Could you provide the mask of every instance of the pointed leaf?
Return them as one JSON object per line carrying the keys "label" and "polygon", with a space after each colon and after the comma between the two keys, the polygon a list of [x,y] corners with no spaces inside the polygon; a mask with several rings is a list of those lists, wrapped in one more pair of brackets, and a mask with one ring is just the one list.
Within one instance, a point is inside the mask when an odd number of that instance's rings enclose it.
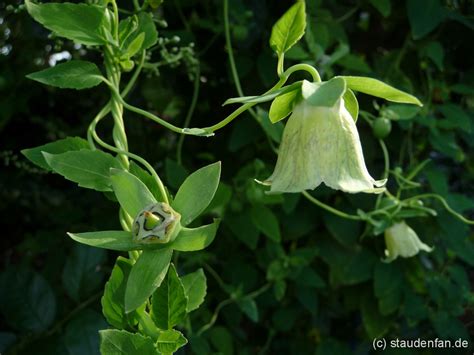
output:
{"label": "pointed leaf", "polygon": [[60,88],[77,89],[79,90],[93,87],[99,85],[102,81],[102,75],[98,67],[92,62],[77,60],[72,60],[68,62],[59,64],[53,67],[27,75],[27,78],[37,81],[44,84]]}
{"label": "pointed leaf", "polygon": [[242,311],[244,313],[254,322],[258,322],[259,316],[257,305],[254,299],[249,298],[244,298],[237,303],[239,307]]}
{"label": "pointed leaf", "polygon": [[133,264],[131,260],[119,256],[116,261],[109,279],[106,284],[104,289],[104,293],[101,299],[102,311],[109,324],[118,329],[124,329],[128,323],[128,317],[126,313],[124,304],[126,284]]}
{"label": "pointed leaf", "polygon": [[270,122],[275,123],[287,117],[291,112],[293,108],[294,103],[299,94],[300,90],[293,90],[275,98],[270,107],[269,114]]}
{"label": "pointed leaf", "polygon": [[299,1],[291,7],[273,26],[270,41],[270,47],[280,56],[290,49],[293,45],[299,41],[304,34],[306,25],[305,1]]}
{"label": "pointed leaf", "polygon": [[357,122],[358,115],[359,111],[359,107],[357,99],[355,95],[352,90],[348,89],[346,89],[346,91],[343,96],[344,102],[345,107],[347,110],[351,115],[355,122]]}
{"label": "pointed leaf", "polygon": [[144,303],[148,298],[161,284],[166,275],[172,255],[172,249],[168,248],[156,250],[144,250],[133,267],[128,280],[125,295],[125,310],[128,313],[134,310]]}
{"label": "pointed leaf", "polygon": [[355,91],[358,91],[373,96],[382,98],[388,101],[403,103],[414,104],[422,106],[422,103],[414,96],[397,89],[379,80],[367,77],[349,76],[341,76],[338,78],[343,78],[347,85],[347,87]]}
{"label": "pointed leaf", "polygon": [[201,250],[207,247],[214,240],[217,230],[220,221],[216,219],[212,224],[202,226],[198,228],[182,228],[175,240],[171,245],[171,248],[178,251],[194,251]]}
{"label": "pointed leaf", "polygon": [[307,100],[310,104],[314,106],[318,106],[333,107],[336,103],[344,94],[346,90],[346,84],[344,80],[340,78],[334,78],[326,82],[320,83],[312,83],[308,81],[304,80],[302,86],[301,91],[303,98]]}
{"label": "pointed leaf", "polygon": [[157,202],[154,196],[148,189],[144,183],[135,176],[126,171],[116,169],[112,169],[110,178],[112,183],[113,190],[122,208],[133,218],[134,218],[146,207]]}
{"label": "pointed leaf", "polygon": [[251,216],[253,224],[257,227],[257,229],[270,239],[277,243],[281,241],[281,236],[279,224],[278,219],[275,215],[270,209],[263,205],[257,205],[251,208]]}
{"label": "pointed leaf", "polygon": [[165,278],[157,290],[153,294],[151,305],[152,311],[151,316],[157,327],[163,330],[171,329],[182,322],[186,315],[186,309],[187,301],[184,287],[179,277],[173,264],[171,264]]}
{"label": "pointed leaf", "polygon": [[181,277],[181,281],[184,287],[186,296],[188,300],[186,310],[188,313],[198,308],[203,303],[207,290],[207,286],[206,277],[203,270],[201,268],[194,272]]}
{"label": "pointed leaf", "polygon": [[178,350],[181,347],[187,344],[187,340],[182,333],[173,329],[172,329],[161,332],[156,342],[156,347],[160,354],[172,354]]}
{"label": "pointed leaf", "polygon": [[65,153],[54,155],[44,152],[43,155],[47,163],[53,171],[63,176],[69,180],[77,183],[82,187],[94,189],[98,191],[112,191],[110,176],[110,168],[120,168],[120,163],[110,154],[97,150],[81,150],[79,151],[70,151]]}
{"label": "pointed leaf", "polygon": [[78,151],[84,149],[89,149],[88,141],[79,137],[67,137],[67,138],[59,140],[36,147],[22,150],[21,153],[33,163],[42,168],[46,170],[51,171],[50,167],[47,163],[42,153],[43,152],[54,154],[59,154],[64,153],[70,151]]}
{"label": "pointed leaf", "polygon": [[80,243],[96,247],[101,248],[119,251],[126,251],[137,250],[141,249],[141,246],[133,241],[131,232],[123,231],[96,231],[98,232],[74,233],[67,233],[72,239]]}
{"label": "pointed leaf", "polygon": [[214,196],[219,183],[221,168],[221,163],[218,162],[202,168],[196,171],[189,176],[180,187],[172,204],[173,209],[181,214],[181,222],[183,226],[186,226],[202,213],[209,204]]}
{"label": "pointed leaf", "polygon": [[158,353],[154,345],[154,341],[150,338],[137,333],[133,334],[123,330],[107,329],[99,331],[101,341],[100,348],[101,354],[106,355],[157,355]]}
{"label": "pointed leaf", "polygon": [[60,3],[34,4],[31,0],[26,0],[25,2],[28,13],[39,23],[59,36],[67,38],[81,44],[90,45],[101,45],[107,43],[103,33],[105,18],[105,8],[97,6],[84,4]]}

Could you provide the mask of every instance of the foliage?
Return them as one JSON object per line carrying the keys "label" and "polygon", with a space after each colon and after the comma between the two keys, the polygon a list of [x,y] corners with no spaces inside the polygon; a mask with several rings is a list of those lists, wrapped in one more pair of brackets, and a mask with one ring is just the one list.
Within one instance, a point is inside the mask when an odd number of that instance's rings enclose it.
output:
{"label": "foliage", "polygon": [[[112,2],[99,0],[80,4],[12,4],[3,9],[0,90],[0,125],[5,173],[1,175],[2,222],[5,231],[0,303],[1,320],[0,353],[38,353],[169,354],[179,350],[198,354],[303,353],[329,354],[370,353],[373,338],[471,339],[472,333],[474,243],[467,217],[474,207],[473,194],[473,73],[470,63],[472,28],[472,4],[427,0],[422,9],[419,1],[407,0],[406,6],[392,1],[304,2],[271,4],[261,1],[147,1],[119,2],[120,25]],[[385,195],[348,194],[320,186],[310,193],[268,194],[254,179],[267,184],[283,134],[285,120],[303,99],[315,107],[331,107],[341,99],[357,127],[369,172],[388,180]],[[164,240],[139,238],[133,227],[139,216],[163,202],[180,224]],[[411,236],[433,251],[385,263],[385,231],[404,221],[408,222]],[[410,254],[406,248],[394,251],[391,243],[390,256]],[[220,104],[240,104],[234,112]],[[26,76],[50,87],[27,81]],[[17,154],[22,150],[31,164]],[[57,64],[58,57],[72,59]]]}

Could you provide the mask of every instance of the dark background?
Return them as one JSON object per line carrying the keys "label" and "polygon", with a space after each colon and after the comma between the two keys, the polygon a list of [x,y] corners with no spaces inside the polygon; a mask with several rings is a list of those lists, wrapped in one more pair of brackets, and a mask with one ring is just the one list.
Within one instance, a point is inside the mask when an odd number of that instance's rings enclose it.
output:
{"label": "dark background", "polygon": [[[474,326],[474,261],[473,230],[444,212],[440,204],[431,205],[440,212],[437,218],[410,219],[409,223],[427,245],[435,246],[435,252],[393,262],[388,268],[380,266],[384,248],[383,237],[359,239],[364,225],[336,218],[295,195],[268,198],[252,178],[265,179],[271,172],[276,158],[269,146],[269,133],[247,113],[211,138],[186,137],[181,166],[176,159],[177,136],[161,127],[131,113],[124,116],[131,151],[151,161],[172,192],[189,172],[218,159],[223,162],[223,185],[211,213],[225,217],[214,243],[203,252],[180,255],[178,271],[183,274],[204,266],[208,281],[207,302],[190,316],[195,331],[208,321],[217,304],[228,297],[227,292],[250,292],[271,281],[270,289],[257,298],[258,322],[235,304],[223,308],[215,326],[198,338],[185,329],[191,343],[182,353],[260,354],[369,354],[373,337],[465,339],[473,344]],[[100,296],[117,254],[78,245],[68,238],[65,232],[119,228],[117,207],[104,196],[37,169],[21,155],[20,150],[70,136],[84,136],[89,122],[109,97],[104,86],[81,92],[48,88],[25,78],[26,74],[47,67],[56,54],[66,51],[74,58],[84,58],[101,64],[101,54],[53,37],[18,8],[19,1],[1,1],[0,6],[0,240],[0,352],[28,354],[98,354],[98,330],[107,326],[101,315]],[[287,56],[287,65],[303,61],[316,66],[324,79],[340,74],[374,76],[415,95],[424,103],[424,109],[412,119],[395,122],[387,142],[393,167],[407,171],[429,157],[432,161],[418,178],[423,191],[433,191],[445,197],[455,209],[473,218],[474,199],[474,87],[473,52],[474,6],[471,1],[412,0],[404,1],[307,1],[308,24],[307,35]],[[156,16],[167,20],[168,28],[158,28],[161,37],[180,36],[179,50],[188,51],[190,42],[201,69],[199,101],[192,119],[192,126],[204,127],[223,119],[233,108],[220,106],[227,98],[238,96],[230,73],[225,43],[221,0],[166,0]],[[265,92],[276,80],[276,59],[268,45],[271,27],[292,1],[230,0],[230,19],[234,53],[244,91],[248,96]],[[188,58],[144,74],[128,100],[154,112],[181,126],[193,94],[194,60]],[[278,218],[282,236],[281,245],[268,240],[252,222],[251,209],[265,203]],[[334,207],[354,212],[356,208],[370,210],[374,197],[344,194],[321,187],[316,196]],[[371,175],[379,177],[383,169],[382,154],[368,124],[362,118],[357,122]],[[358,95],[361,109],[377,114],[372,97]],[[110,121],[101,125],[100,134],[110,141]],[[214,269],[229,287],[223,291],[211,273]],[[164,57],[156,50],[151,61],[159,62]],[[431,354],[442,352],[427,350],[402,353]],[[124,0],[118,6],[130,6]]]}

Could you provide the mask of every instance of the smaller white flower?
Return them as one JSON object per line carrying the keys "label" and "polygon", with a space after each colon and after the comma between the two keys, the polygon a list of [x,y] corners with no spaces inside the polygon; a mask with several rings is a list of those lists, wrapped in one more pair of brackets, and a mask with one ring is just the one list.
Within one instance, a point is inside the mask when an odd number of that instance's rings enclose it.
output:
{"label": "smaller white flower", "polygon": [[387,258],[385,261],[390,262],[394,260],[399,256],[405,258],[416,256],[420,250],[430,252],[434,249],[421,242],[414,230],[409,227],[404,221],[401,222],[397,223],[385,230],[384,234],[386,246],[385,254]]}

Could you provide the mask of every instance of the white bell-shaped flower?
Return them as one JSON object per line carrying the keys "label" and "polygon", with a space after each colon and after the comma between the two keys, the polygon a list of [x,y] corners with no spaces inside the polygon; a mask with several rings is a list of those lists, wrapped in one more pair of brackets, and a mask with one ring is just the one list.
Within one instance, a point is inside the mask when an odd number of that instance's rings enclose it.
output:
{"label": "white bell-shaped flower", "polygon": [[379,193],[384,191],[385,180],[377,181],[371,177],[366,167],[360,140],[356,125],[351,115],[344,106],[344,98],[340,97],[332,107],[322,106],[315,106],[304,99],[296,104],[284,130],[282,141],[279,150],[276,166],[273,173],[264,183],[272,186],[270,192],[300,192],[314,189],[323,182],[331,188],[351,193],[365,192],[372,193]]}
{"label": "white bell-shaped flower", "polygon": [[434,250],[422,242],[418,237],[415,231],[406,224],[404,221],[392,225],[390,228],[386,229],[384,234],[386,246],[385,254],[387,258],[385,261],[390,262],[396,259],[398,256],[406,258],[415,256],[420,250],[428,252]]}

